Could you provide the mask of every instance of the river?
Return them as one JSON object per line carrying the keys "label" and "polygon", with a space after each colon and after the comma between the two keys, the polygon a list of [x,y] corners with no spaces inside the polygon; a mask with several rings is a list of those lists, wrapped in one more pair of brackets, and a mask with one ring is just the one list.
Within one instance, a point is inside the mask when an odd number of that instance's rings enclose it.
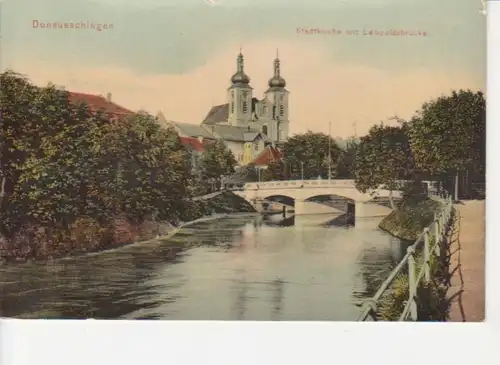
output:
{"label": "river", "polygon": [[269,217],[239,215],[231,217],[195,224],[166,240],[136,244],[104,252],[57,260],[48,264],[36,263],[0,266],[0,316],[24,318],[78,318],[204,320],[354,320],[360,312],[359,305],[363,299],[373,295],[377,288],[404,253],[403,244],[377,228],[380,218],[359,219],[354,227],[346,225],[341,217],[320,215],[283,218],[279,215]]}

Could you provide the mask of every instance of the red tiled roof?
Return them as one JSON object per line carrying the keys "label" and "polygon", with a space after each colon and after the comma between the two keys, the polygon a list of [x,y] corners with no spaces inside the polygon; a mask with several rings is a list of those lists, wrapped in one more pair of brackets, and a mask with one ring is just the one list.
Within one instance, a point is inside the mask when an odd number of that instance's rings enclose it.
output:
{"label": "red tiled roof", "polygon": [[266,166],[273,162],[281,161],[283,158],[283,154],[280,150],[275,147],[269,146],[267,146],[255,159],[250,162],[250,164],[257,166]]}
{"label": "red tiled roof", "polygon": [[134,112],[127,109],[113,102],[107,100],[104,96],[81,93],[75,92],[69,92],[69,101],[76,104],[81,103],[86,103],[89,107],[92,112],[102,111],[109,114],[112,114],[118,117],[122,117],[134,114]]}
{"label": "red tiled roof", "polygon": [[204,141],[204,143],[199,141],[197,138],[187,137],[180,137],[181,141],[181,143],[185,146],[189,148],[191,148],[198,152],[203,152],[207,144],[208,143]]}

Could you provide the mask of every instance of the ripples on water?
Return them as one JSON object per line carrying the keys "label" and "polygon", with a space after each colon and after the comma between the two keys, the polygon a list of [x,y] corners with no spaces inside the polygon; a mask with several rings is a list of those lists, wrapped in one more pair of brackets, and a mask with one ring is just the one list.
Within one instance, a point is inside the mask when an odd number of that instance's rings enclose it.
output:
{"label": "ripples on water", "polygon": [[0,267],[0,316],[28,318],[104,318],[200,320],[354,320],[360,312],[359,303],[374,293],[404,252],[404,246],[376,227],[380,219],[360,219],[353,228],[343,224],[342,218],[322,215],[282,219],[279,215],[272,217],[238,216],[198,224],[183,230],[169,240],[134,245],[101,253],[59,260],[49,264],[33,263]]}

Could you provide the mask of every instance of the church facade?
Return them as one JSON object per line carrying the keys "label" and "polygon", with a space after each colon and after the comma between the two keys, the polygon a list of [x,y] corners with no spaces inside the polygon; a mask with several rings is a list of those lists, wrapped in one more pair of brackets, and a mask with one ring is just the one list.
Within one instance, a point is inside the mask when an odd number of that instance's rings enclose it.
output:
{"label": "church facade", "polygon": [[289,92],[286,88],[286,80],[281,76],[280,67],[280,61],[278,55],[274,61],[274,72],[268,83],[268,87],[261,99],[254,96],[249,77],[244,70],[244,58],[241,52],[237,55],[236,71],[230,79],[231,83],[227,90],[227,103],[212,107],[200,125],[168,121],[182,137],[197,138],[201,140],[209,139],[218,140],[223,140],[234,155],[240,165],[245,165],[251,163],[269,149],[275,149],[277,144],[286,140],[289,134]]}

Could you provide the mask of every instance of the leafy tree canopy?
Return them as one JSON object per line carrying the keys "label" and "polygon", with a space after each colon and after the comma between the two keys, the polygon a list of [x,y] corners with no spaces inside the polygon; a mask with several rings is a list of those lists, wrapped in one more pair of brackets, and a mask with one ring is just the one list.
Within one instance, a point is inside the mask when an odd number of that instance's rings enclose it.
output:
{"label": "leafy tree canopy", "polygon": [[[333,138],[323,133],[317,133],[309,131],[309,132],[292,136],[285,143],[283,149],[285,159],[286,169],[290,174],[290,178],[300,179],[303,171],[304,179],[313,179],[319,176],[323,178],[328,178],[329,168],[330,165],[332,178],[335,175],[337,163],[338,163],[341,151]],[[330,161],[328,160],[329,154],[330,147]]]}
{"label": "leafy tree canopy", "polygon": [[267,167],[262,173],[262,180],[267,181],[287,180],[288,176],[285,163],[282,161],[275,161],[270,163]]}
{"label": "leafy tree canopy", "polygon": [[351,138],[346,141],[344,148],[341,149],[339,160],[337,167],[337,178],[354,179],[355,177],[355,162],[359,144],[359,140],[357,139]]}
{"label": "leafy tree canopy", "polygon": [[217,141],[207,146],[200,162],[201,178],[208,180],[219,180],[221,176],[225,176],[233,174],[235,171],[236,161],[232,152],[230,151],[222,140],[217,140]]}
{"label": "leafy tree canopy", "polygon": [[1,103],[2,123],[0,131],[0,176],[2,180],[2,190],[0,230],[4,233],[12,232],[25,221],[48,226],[68,227],[77,217],[88,216],[105,221],[121,213],[130,219],[139,221],[150,215],[166,219],[175,215],[184,201],[191,178],[187,153],[174,129],[162,129],[148,113],[139,113],[113,124],[105,115],[91,113],[86,105],[75,105],[70,103],[67,92],[59,90],[50,85],[42,88],[33,85],[21,75],[9,71],[0,75],[2,84]]}
{"label": "leafy tree canopy", "polygon": [[413,172],[413,161],[405,126],[385,126],[381,124],[373,126],[370,130],[368,135],[362,137],[357,151],[355,163],[355,182],[358,189],[363,192],[378,188],[382,186],[390,190],[395,190],[399,188],[398,180],[409,178]]}
{"label": "leafy tree canopy", "polygon": [[424,104],[410,122],[408,131],[416,164],[421,170],[434,174],[445,174],[468,168],[472,164],[484,164],[485,142],[486,101],[482,92],[476,92],[460,90],[452,92],[451,96],[443,96]]}

